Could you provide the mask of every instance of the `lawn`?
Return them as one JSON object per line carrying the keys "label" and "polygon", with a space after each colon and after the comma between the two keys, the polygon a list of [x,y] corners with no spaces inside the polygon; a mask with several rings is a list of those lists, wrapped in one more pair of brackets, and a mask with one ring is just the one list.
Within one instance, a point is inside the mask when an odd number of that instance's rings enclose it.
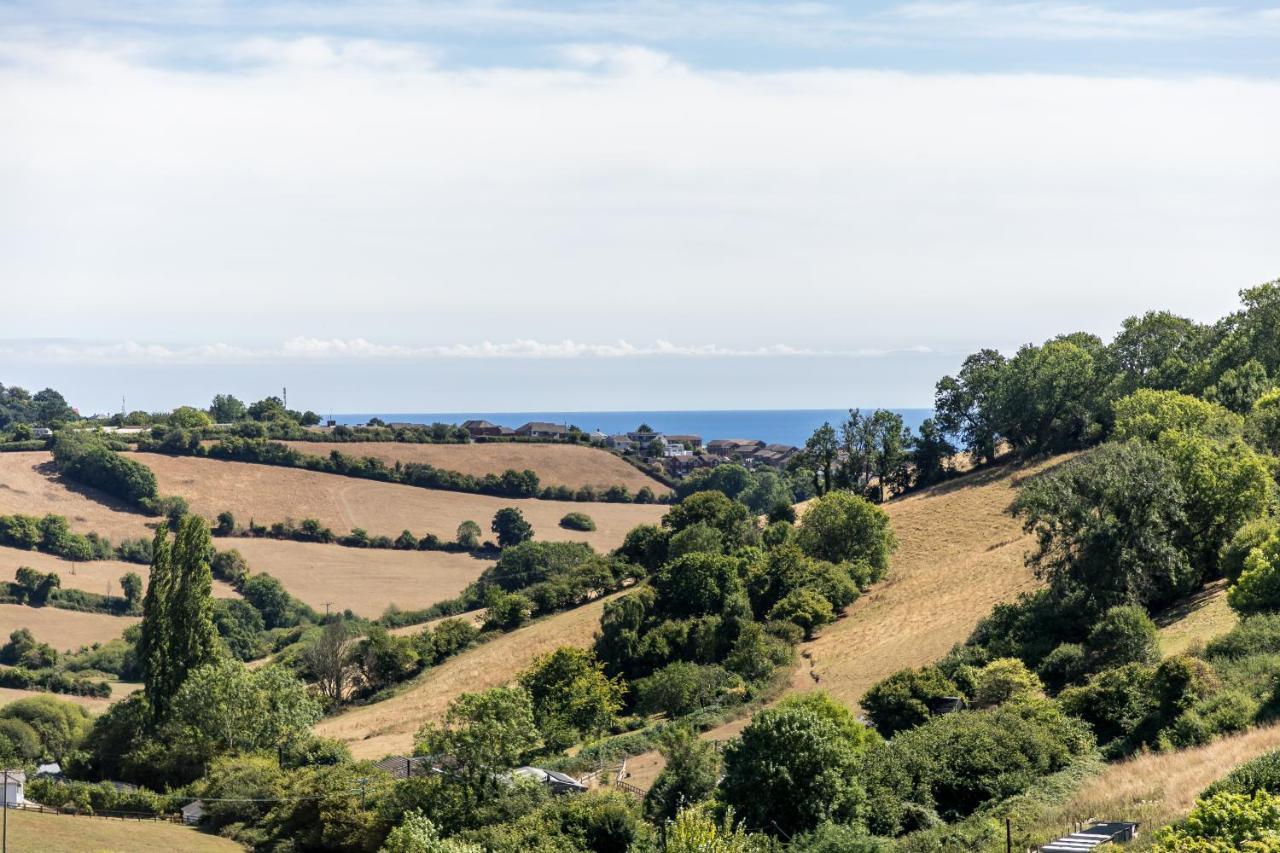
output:
{"label": "lawn", "polygon": [[244,848],[229,840],[206,834],[185,826],[154,821],[128,821],[94,817],[45,814],[30,811],[8,810],[8,844],[13,853],[178,853],[243,853]]}

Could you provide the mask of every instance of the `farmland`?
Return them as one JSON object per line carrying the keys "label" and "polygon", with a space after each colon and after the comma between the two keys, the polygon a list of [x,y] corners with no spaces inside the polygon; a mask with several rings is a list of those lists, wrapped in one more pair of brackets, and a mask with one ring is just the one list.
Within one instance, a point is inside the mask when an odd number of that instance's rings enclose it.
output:
{"label": "farmland", "polygon": [[200,832],[186,826],[154,821],[125,821],[94,817],[45,814],[29,811],[11,810],[8,815],[8,830],[13,849],[25,853],[168,853],[179,850],[189,853],[235,853],[245,849],[232,841]]}
{"label": "farmland", "polygon": [[105,642],[120,636],[127,626],[140,620],[136,617],[122,617],[103,614],[74,611],[47,606],[43,607],[32,607],[16,604],[0,604],[0,638],[6,639],[13,630],[24,627],[30,629],[37,638],[61,651],[71,650],[98,642]]}
{"label": "farmland", "polygon": [[[141,454],[136,457],[156,473],[161,494],[186,497],[194,511],[212,520],[221,511],[230,510],[243,525],[252,519],[260,523],[314,518],[341,534],[359,526],[373,535],[397,536],[405,528],[417,535],[430,532],[444,539],[452,539],[460,522],[473,519],[486,531],[496,510],[509,506],[519,507],[540,539],[586,541],[598,549],[608,549],[620,544],[625,534],[637,524],[657,522],[665,511],[664,506],[508,499],[472,494],[426,489],[296,469],[192,457]],[[587,512],[595,521],[598,529],[592,533],[560,529],[559,520],[570,511]]]}
{"label": "farmland", "polygon": [[490,564],[465,553],[348,548],[339,546],[264,539],[218,540],[219,549],[238,549],[254,572],[268,572],[279,580],[290,593],[322,613],[328,601],[337,610],[349,609],[361,616],[378,617],[391,603],[404,610],[423,608],[441,600],[456,596]]}
{"label": "farmland", "polygon": [[[121,595],[120,578],[129,571],[139,575],[145,583],[149,574],[149,566],[112,560],[73,562],[39,552],[22,550],[0,546],[0,579],[12,579],[17,567],[28,566],[45,573],[54,572],[60,576],[62,589],[76,589],[99,594]],[[227,598],[239,596],[228,583],[214,580],[213,596]]]}
{"label": "farmland", "polygon": [[140,684],[125,682],[111,682],[112,694],[107,698],[48,693],[43,691],[0,688],[0,705],[19,700],[34,697],[48,696],[80,706],[95,714],[103,712],[112,704],[142,688]]}
{"label": "farmland", "polygon": [[121,539],[152,536],[155,532],[146,526],[155,520],[133,510],[121,502],[97,490],[64,481],[53,469],[51,454],[41,451],[0,454],[0,514],[43,515],[51,512],[67,517],[73,530],[79,533],[97,532],[118,543]]}
{"label": "farmland", "polygon": [[335,450],[347,455],[359,457],[372,456],[390,465],[396,463],[421,463],[478,477],[488,474],[500,474],[507,469],[535,471],[543,485],[578,487],[589,485],[601,489],[616,485],[626,486],[633,494],[647,486],[659,495],[670,491],[666,486],[609,452],[595,448],[566,444],[500,442],[471,444],[422,444],[395,442],[326,442],[290,441],[285,443],[302,453],[324,456]]}
{"label": "farmland", "polygon": [[500,685],[512,680],[538,656],[561,646],[586,646],[590,644],[603,610],[604,599],[588,605],[535,622],[454,657],[427,671],[392,698],[370,705],[355,708],[323,721],[316,726],[316,732],[322,736],[339,738],[350,746],[355,757],[377,759],[389,754],[411,750],[413,735],[425,721],[441,719],[451,699],[464,692],[473,692]]}

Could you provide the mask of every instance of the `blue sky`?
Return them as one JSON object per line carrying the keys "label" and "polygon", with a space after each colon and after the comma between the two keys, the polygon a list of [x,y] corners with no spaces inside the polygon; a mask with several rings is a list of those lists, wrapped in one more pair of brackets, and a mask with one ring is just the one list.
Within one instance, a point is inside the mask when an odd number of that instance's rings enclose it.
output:
{"label": "blue sky", "polygon": [[317,408],[375,410],[694,408],[928,404],[934,378],[979,345],[1009,347],[1075,328],[1110,334],[1125,316],[1158,306],[1208,321],[1233,308],[1237,289],[1280,276],[1280,81],[1280,2],[535,3],[75,2],[0,2],[0,270],[7,310],[0,336],[0,383],[61,384],[87,409],[114,409],[122,393],[146,407],[169,406],[218,388],[315,388]]}

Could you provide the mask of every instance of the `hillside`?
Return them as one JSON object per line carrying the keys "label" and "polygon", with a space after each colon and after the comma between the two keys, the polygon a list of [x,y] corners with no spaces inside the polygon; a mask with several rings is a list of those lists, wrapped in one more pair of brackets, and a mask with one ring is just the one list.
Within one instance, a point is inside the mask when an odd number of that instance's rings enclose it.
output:
{"label": "hillside", "polygon": [[0,453],[0,514],[16,514],[40,515],[55,513],[67,517],[73,530],[80,533],[97,532],[116,542],[126,538],[151,537],[155,532],[146,525],[155,520],[136,511],[105,493],[64,480],[54,471],[51,454],[43,451],[12,453]]}
{"label": "hillside", "polygon": [[[460,522],[470,519],[479,524],[488,536],[489,523],[497,510],[511,505],[520,508],[540,539],[587,541],[599,550],[614,548],[635,525],[657,522],[665,511],[664,506],[510,499],[420,488],[282,467],[190,457],[139,454],[134,457],[155,471],[161,494],[186,497],[194,511],[212,520],[221,511],[230,510],[243,525],[253,519],[260,523],[316,518],[339,534],[360,526],[373,535],[383,534],[394,537],[406,528],[419,536],[428,531],[444,539],[452,539]],[[569,511],[587,512],[596,522],[598,530],[586,533],[560,529],[559,520]]]}
{"label": "hillside", "polygon": [[[133,572],[140,576],[145,584],[149,575],[149,566],[113,560],[102,560],[86,562],[74,562],[40,552],[23,550],[0,546],[0,579],[11,581],[18,567],[27,566],[46,573],[54,572],[60,576],[62,589],[76,589],[99,594],[121,595],[120,579],[125,573]],[[238,593],[227,583],[215,580],[213,586],[213,596],[223,598],[238,597]]]}
{"label": "hillside", "polygon": [[44,814],[37,812],[10,810],[7,815],[9,840],[12,849],[24,853],[169,853],[180,850],[186,853],[242,853],[244,848],[234,842],[181,825],[152,821],[126,821],[80,816]]}
{"label": "hillside", "polygon": [[37,639],[61,651],[71,650],[97,642],[105,642],[120,636],[127,626],[139,621],[138,617],[129,617],[74,611],[47,606],[43,607],[33,607],[17,604],[0,604],[0,641],[5,641],[13,630],[24,627],[30,629]]}
{"label": "hillside", "polygon": [[391,698],[378,703],[354,708],[319,723],[315,728],[317,734],[346,741],[357,759],[377,759],[389,754],[412,750],[413,736],[425,721],[441,719],[451,699],[464,692],[475,692],[506,683],[529,665],[535,657],[565,645],[584,647],[591,643],[602,613],[605,598],[585,606],[538,621],[449,659],[424,673]]}
{"label": "hillside", "polygon": [[289,441],[284,443],[303,453],[326,457],[334,449],[346,455],[360,457],[373,456],[390,465],[398,461],[404,463],[421,463],[478,477],[488,474],[500,474],[507,469],[534,470],[543,485],[568,486],[575,489],[588,485],[603,489],[616,485],[626,486],[633,494],[647,486],[657,495],[671,491],[666,486],[610,452],[580,445],[502,442],[469,444],[422,444],[398,442],[329,442]]}
{"label": "hillside", "polygon": [[113,703],[122,699],[141,689],[139,683],[111,681],[112,693],[110,697],[104,698],[52,693],[42,691],[7,688],[0,688],[0,707],[10,702],[33,697],[46,697],[51,696],[57,699],[75,704],[85,708],[94,714],[102,713]]}
{"label": "hillside", "polygon": [[340,546],[262,539],[215,539],[217,548],[240,550],[253,572],[267,572],[276,577],[290,593],[323,614],[327,601],[336,610],[350,609],[358,615],[376,618],[392,603],[403,610],[419,609],[457,595],[491,563],[464,553],[349,548]]}

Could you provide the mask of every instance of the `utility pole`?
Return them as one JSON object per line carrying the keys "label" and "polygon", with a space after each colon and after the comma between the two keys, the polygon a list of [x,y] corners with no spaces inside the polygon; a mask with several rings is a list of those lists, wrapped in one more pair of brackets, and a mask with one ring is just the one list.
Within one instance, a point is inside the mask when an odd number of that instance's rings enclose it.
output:
{"label": "utility pole", "polygon": [[360,787],[361,805],[361,809],[363,812],[366,808],[366,787],[370,777],[361,777],[358,781]]}
{"label": "utility pole", "polygon": [[3,853],[7,853],[7,821],[9,785],[9,773],[6,769],[3,773],[3,827],[2,842],[0,842],[0,849]]}
{"label": "utility pole", "polygon": [[1012,853],[1012,841],[1011,818],[1007,816],[1005,821],[1006,827],[1006,849],[1007,853]]}
{"label": "utility pole", "polygon": [[283,406],[287,411],[287,387],[282,387],[282,402]]}

